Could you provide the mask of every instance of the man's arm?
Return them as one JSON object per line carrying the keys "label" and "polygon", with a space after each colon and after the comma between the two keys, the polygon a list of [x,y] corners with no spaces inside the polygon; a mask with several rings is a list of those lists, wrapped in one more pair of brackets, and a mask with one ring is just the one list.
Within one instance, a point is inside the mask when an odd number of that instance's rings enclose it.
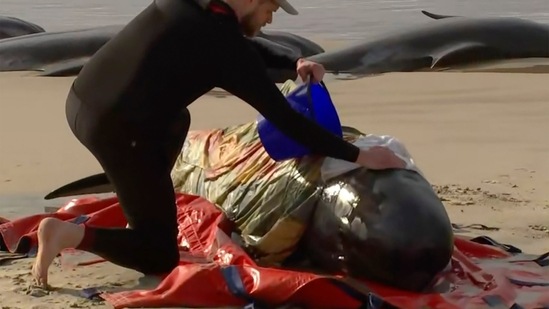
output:
{"label": "man's arm", "polygon": [[290,69],[295,70],[297,65],[297,61],[303,56],[290,48],[285,46],[266,39],[261,37],[257,37],[251,38],[246,37],[246,39],[251,46],[257,51],[265,63],[268,68],[283,69]]}
{"label": "man's arm", "polygon": [[361,150],[354,145],[347,142],[294,110],[289,104],[284,96],[266,74],[266,69],[258,53],[244,41],[235,40],[230,47],[220,50],[219,61],[216,61],[219,73],[218,87],[222,88],[233,94],[248,103],[284,133],[298,142],[311,149],[314,153],[332,157],[355,163]]}

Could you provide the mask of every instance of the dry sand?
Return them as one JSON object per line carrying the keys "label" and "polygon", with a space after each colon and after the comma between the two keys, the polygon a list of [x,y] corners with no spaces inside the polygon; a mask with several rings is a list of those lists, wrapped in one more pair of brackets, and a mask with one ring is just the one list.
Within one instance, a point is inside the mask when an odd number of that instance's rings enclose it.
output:
{"label": "dry sand", "polygon": [[[454,223],[463,225],[482,224],[496,229],[487,231],[469,228],[464,232],[473,235],[487,235],[501,242],[513,244],[529,253],[541,253],[549,251],[549,125],[549,74],[534,74],[518,73],[514,61],[512,73],[461,73],[451,72],[429,73],[395,73],[349,81],[327,79],[327,85],[337,106],[344,125],[353,126],[370,133],[394,135],[404,142],[422,170],[439,192]],[[0,216],[11,218],[42,211],[45,205],[60,206],[63,201],[44,202],[41,198],[49,191],[68,182],[100,171],[98,164],[71,134],[64,118],[64,100],[73,78],[37,78],[28,73],[1,73],[0,78]],[[78,289],[93,286],[104,286],[114,290],[141,287],[140,274],[106,263],[70,270],[52,266],[50,276],[52,285],[61,289],[46,295],[27,289],[31,259],[22,259],[0,267],[0,308],[111,308],[104,304],[94,304],[78,296]],[[221,96],[205,96],[192,105],[192,129],[219,127],[249,121],[258,114],[246,104],[221,92],[215,92]],[[485,71],[502,70],[499,65],[480,68]],[[534,71],[540,73],[539,64]]]}

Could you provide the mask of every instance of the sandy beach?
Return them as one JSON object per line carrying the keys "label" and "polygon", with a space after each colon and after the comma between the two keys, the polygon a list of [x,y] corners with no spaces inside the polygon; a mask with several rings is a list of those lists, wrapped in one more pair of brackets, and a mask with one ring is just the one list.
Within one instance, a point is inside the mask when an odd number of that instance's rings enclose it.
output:
{"label": "sandy beach", "polygon": [[[549,126],[549,76],[546,62],[541,65],[524,62],[520,71],[515,60],[506,72],[501,65],[485,66],[465,72],[448,72],[394,73],[354,80],[338,80],[328,77],[326,82],[344,125],[355,127],[367,133],[394,135],[405,143],[419,166],[442,198],[453,223],[465,226],[464,233],[472,235],[487,235],[503,243],[511,244],[528,253],[537,254],[549,251]],[[40,78],[26,72],[0,74],[0,216],[11,219],[43,211],[44,206],[61,206],[65,200],[46,201],[41,198],[50,191],[66,183],[101,171],[95,160],[73,136],[65,120],[64,100],[73,78]],[[112,308],[104,303],[96,304],[79,296],[78,289],[102,286],[109,290],[140,288],[155,284],[143,280],[141,274],[106,263],[66,270],[57,265],[51,267],[50,282],[57,290],[45,295],[29,289],[29,271],[33,259],[19,259],[0,267],[0,308]],[[240,100],[216,90],[215,94],[204,96],[192,105],[192,129],[214,128],[251,121],[258,113]],[[489,230],[476,229],[474,224],[488,226]]]}

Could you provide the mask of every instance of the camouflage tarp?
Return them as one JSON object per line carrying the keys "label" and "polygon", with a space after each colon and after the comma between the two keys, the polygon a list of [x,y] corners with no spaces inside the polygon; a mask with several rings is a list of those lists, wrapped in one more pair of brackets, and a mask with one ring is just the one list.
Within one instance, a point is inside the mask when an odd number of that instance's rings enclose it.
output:
{"label": "camouflage tarp", "polygon": [[[225,128],[189,132],[185,145],[172,171],[172,176],[176,191],[202,196],[220,207],[240,231],[246,250],[255,257],[258,263],[269,265],[280,263],[293,252],[303,233],[318,197],[321,180],[320,169],[324,158],[311,156],[300,159],[276,162],[270,158],[263,147],[258,135],[257,123],[254,121]],[[352,142],[364,134],[354,129],[344,127],[344,138]],[[293,82],[289,81],[281,86],[281,91],[286,95],[297,86]]]}

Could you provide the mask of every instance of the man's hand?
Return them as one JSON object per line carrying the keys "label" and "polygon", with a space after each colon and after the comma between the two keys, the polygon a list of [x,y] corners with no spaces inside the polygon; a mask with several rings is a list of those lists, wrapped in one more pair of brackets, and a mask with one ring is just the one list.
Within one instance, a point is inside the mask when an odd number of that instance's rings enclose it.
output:
{"label": "man's hand", "polygon": [[312,76],[313,82],[319,82],[323,79],[325,72],[324,67],[320,64],[302,58],[297,61],[297,72],[303,81],[307,80],[309,76]]}

